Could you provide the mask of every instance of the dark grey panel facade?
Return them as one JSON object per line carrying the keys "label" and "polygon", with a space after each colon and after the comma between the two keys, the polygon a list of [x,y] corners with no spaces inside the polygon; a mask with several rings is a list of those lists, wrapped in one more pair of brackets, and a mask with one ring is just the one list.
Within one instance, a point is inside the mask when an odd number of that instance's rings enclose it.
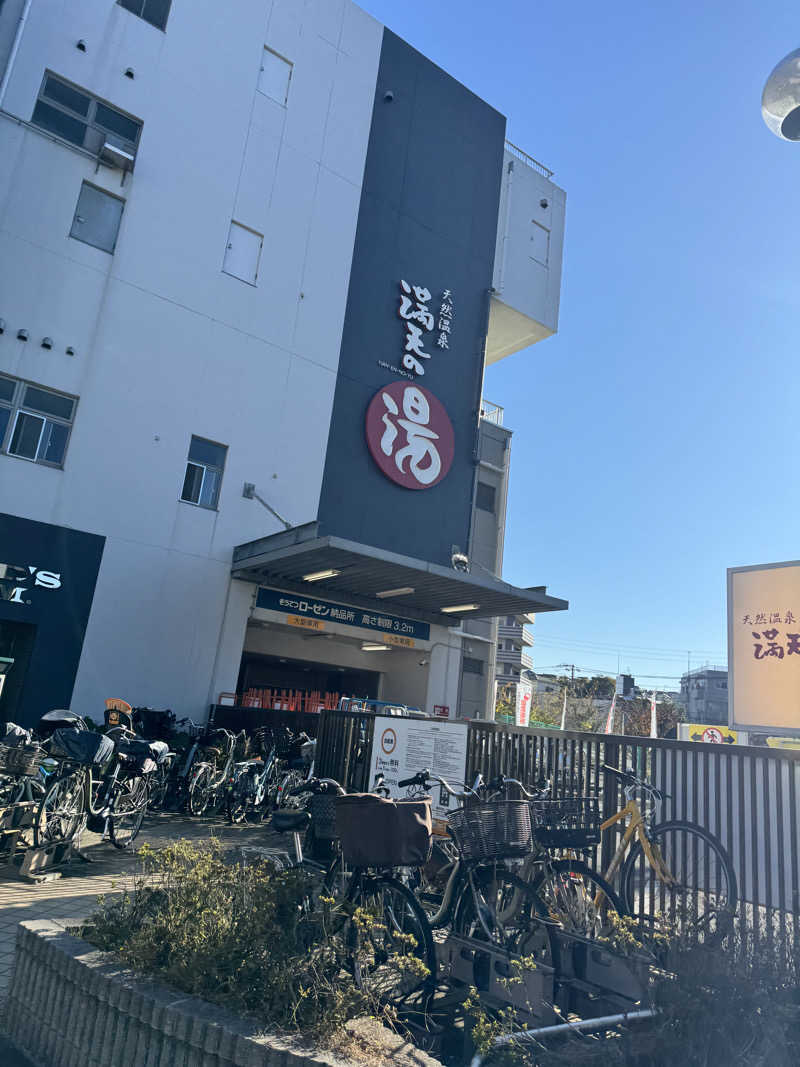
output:
{"label": "dark grey panel facade", "polygon": [[[334,535],[448,566],[454,545],[466,552],[469,536],[484,345],[493,265],[506,119],[388,30],[384,35],[353,258],[341,352],[318,516],[321,535]],[[419,385],[434,395],[446,409],[454,431],[455,453],[448,474],[430,488],[408,489],[386,477],[370,454],[365,435],[365,416],[371,400],[383,388],[395,381]],[[406,338],[405,323],[398,315],[401,280],[428,290],[436,327],[425,335],[424,375],[400,374]],[[439,310],[447,292],[452,306],[447,348],[438,346]]]}
{"label": "dark grey panel facade", "polygon": [[[69,707],[105,543],[104,537],[0,513],[0,640],[6,635],[10,648],[24,650],[24,660],[19,657],[11,668],[0,705],[0,721],[11,719],[27,726],[35,725],[41,714],[53,709]],[[76,713],[98,716],[103,708],[75,708]],[[9,706],[12,693],[14,708]]]}

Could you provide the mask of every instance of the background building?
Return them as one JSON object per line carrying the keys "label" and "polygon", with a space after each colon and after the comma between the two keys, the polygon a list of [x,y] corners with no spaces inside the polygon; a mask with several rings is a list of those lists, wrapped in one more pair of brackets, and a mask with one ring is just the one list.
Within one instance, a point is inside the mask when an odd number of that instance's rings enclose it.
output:
{"label": "background building", "polygon": [[531,675],[534,664],[532,651],[534,640],[532,629],[534,620],[533,615],[509,615],[498,620],[496,679],[500,685],[519,679],[521,670],[528,670],[528,680],[532,680]]}
{"label": "background building", "polygon": [[726,669],[721,667],[706,666],[690,671],[682,676],[681,685],[680,702],[686,710],[686,721],[690,722],[728,725],[728,674]]}
{"label": "background building", "polygon": [[[62,6],[41,0],[5,0],[0,18],[0,656],[14,661],[1,699],[0,716],[30,722],[57,705],[96,715],[109,695],[202,718],[221,692],[314,708],[346,692],[453,714],[485,714],[493,671],[496,617],[565,608],[565,601],[500,580],[509,433],[481,412],[483,367],[552,334],[557,329],[565,196],[536,161],[505,141],[505,118],[348,0],[248,0],[223,8],[209,0],[174,0],[155,5],[96,0]],[[485,664],[474,691],[461,654]]]}

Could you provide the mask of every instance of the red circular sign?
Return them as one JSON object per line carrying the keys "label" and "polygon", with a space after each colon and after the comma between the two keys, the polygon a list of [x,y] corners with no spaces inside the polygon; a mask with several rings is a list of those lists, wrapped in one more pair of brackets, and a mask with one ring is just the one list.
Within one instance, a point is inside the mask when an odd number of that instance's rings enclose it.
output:
{"label": "red circular sign", "polygon": [[381,747],[385,754],[390,755],[394,750],[396,746],[397,740],[395,731],[391,728],[386,728],[383,732],[381,739]]}
{"label": "red circular sign", "polygon": [[452,464],[455,445],[453,428],[444,406],[432,393],[416,382],[396,381],[380,389],[371,400],[366,415],[366,438],[371,455],[386,477],[405,488],[418,490],[432,488],[447,475]]}

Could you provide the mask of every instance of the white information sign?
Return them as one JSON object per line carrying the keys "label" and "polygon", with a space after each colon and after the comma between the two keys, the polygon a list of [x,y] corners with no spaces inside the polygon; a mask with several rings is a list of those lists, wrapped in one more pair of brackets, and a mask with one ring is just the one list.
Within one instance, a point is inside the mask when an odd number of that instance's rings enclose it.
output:
{"label": "white information sign", "polygon": [[[426,769],[447,780],[453,788],[462,789],[466,772],[467,740],[467,723],[378,716],[375,720],[371,759],[371,786],[377,774],[382,773],[393,798],[402,799],[419,795],[419,789],[414,787],[400,789],[397,783]],[[458,805],[457,801],[446,794],[437,784],[431,790],[433,799],[432,810],[434,822],[444,820],[448,812]]]}

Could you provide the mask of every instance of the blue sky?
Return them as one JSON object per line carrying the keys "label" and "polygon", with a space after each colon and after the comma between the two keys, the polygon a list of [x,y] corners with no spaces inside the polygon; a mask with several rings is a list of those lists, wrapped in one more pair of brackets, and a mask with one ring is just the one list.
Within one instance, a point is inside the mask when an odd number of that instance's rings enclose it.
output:
{"label": "blue sky", "polygon": [[518,584],[542,584],[570,601],[569,612],[536,617],[536,669],[566,662],[593,670],[631,669],[644,684],[673,689],[690,653],[692,666],[726,660],[726,567],[800,558],[798,491],[799,412],[800,147],[777,141],[759,117],[764,78],[783,55],[800,44],[800,25],[790,3],[709,0],[656,5],[498,0],[492,5],[466,0],[364,0],[368,11],[508,116],[508,137],[555,171],[555,181],[567,191],[567,225],[559,334],[488,369],[484,395],[505,407],[505,423],[514,430],[505,576]]}

